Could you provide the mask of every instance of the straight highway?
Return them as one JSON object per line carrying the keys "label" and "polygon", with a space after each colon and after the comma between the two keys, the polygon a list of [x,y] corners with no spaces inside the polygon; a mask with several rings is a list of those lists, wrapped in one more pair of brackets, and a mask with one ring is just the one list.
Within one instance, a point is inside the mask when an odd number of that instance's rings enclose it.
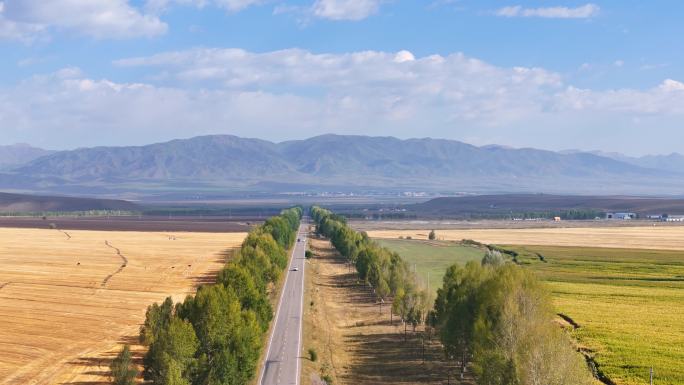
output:
{"label": "straight highway", "polygon": [[303,220],[297,234],[297,240],[293,248],[292,253],[281,296],[277,309],[274,323],[267,347],[266,360],[262,368],[259,379],[259,385],[299,385],[300,369],[300,358],[302,339],[303,305],[305,266],[305,254],[307,242],[306,234],[309,223]]}

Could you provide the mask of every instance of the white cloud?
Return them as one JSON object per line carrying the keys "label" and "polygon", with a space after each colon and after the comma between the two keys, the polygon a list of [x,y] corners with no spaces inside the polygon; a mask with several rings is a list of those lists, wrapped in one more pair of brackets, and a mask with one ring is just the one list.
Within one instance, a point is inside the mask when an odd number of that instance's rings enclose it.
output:
{"label": "white cloud", "polygon": [[415,56],[409,51],[403,50],[398,52],[395,56],[394,61],[398,63],[408,62],[415,61]]}
{"label": "white cloud", "polygon": [[148,81],[125,83],[93,78],[76,68],[66,68],[52,74],[30,78],[13,87],[0,89],[0,126],[7,141],[33,141],[42,137],[51,146],[141,143],[211,133],[226,133],[277,140],[314,135],[326,132],[405,136],[424,136],[496,139],[504,144],[548,146],[555,140],[560,148],[582,145],[574,141],[590,138],[596,143],[614,143],[616,135],[645,145],[643,130],[659,130],[660,135],[644,134],[648,138],[667,138],[674,147],[682,139],[680,122],[684,114],[684,83],[670,78],[649,89],[591,90],[565,84],[561,76],[541,68],[499,67],[459,53],[418,57],[407,51],[392,52],[366,51],[337,54],[319,54],[299,49],[256,53],[238,49],[216,49],[202,48],[120,60],[115,66],[135,68]]}
{"label": "white cloud", "polygon": [[666,79],[660,86],[660,89],[666,92],[677,91],[684,91],[684,83],[670,79]]}
{"label": "white cloud", "polygon": [[0,3],[0,38],[29,42],[38,39],[46,39],[49,30],[57,30],[84,35],[96,38],[124,38],[157,36],[166,32],[168,26],[155,16],[141,13],[138,9],[129,4],[128,0],[54,0],[50,1],[36,0],[6,0]]}
{"label": "white cloud", "polygon": [[625,63],[623,60],[617,60],[612,64],[616,67],[623,67]]}
{"label": "white cloud", "polygon": [[374,14],[378,11],[383,0],[316,0],[312,7],[313,13],[316,17],[334,20],[351,20],[355,21],[364,19]]}
{"label": "white cloud", "polygon": [[666,79],[659,86],[646,90],[624,89],[618,89],[602,91],[596,91],[588,89],[580,89],[571,86],[556,95],[555,110],[567,110],[582,111],[588,114],[628,114],[634,118],[643,115],[684,115],[684,83],[670,79]]}
{"label": "white cloud", "polygon": [[264,3],[269,0],[147,0],[146,4],[146,8],[152,12],[157,13],[165,10],[172,5],[176,4],[179,5],[194,6],[199,8],[203,8],[207,6],[213,6],[224,9],[230,12],[237,12],[254,5],[259,5]]}
{"label": "white cloud", "polygon": [[573,8],[560,6],[554,7],[526,8],[518,5],[516,6],[509,6],[501,8],[496,11],[496,15],[506,17],[529,17],[552,18],[560,18],[564,19],[575,18],[591,18],[597,16],[600,11],[600,6],[591,3]]}

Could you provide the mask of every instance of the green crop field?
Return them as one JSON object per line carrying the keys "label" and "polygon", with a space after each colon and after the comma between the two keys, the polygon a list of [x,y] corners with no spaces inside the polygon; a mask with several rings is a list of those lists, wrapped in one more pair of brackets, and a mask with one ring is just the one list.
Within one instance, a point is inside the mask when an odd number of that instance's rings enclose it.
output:
{"label": "green crop field", "polygon": [[581,326],[573,332],[582,346],[592,350],[602,371],[617,384],[648,384],[649,370],[654,367],[656,384],[684,384],[684,251],[537,246],[511,246],[506,248],[520,253],[518,260],[525,266],[533,269],[549,284],[557,310],[570,317]]}
{"label": "green crop field", "polygon": [[392,250],[400,254],[411,266],[415,266],[418,276],[422,281],[426,281],[429,274],[429,287],[432,292],[436,292],[437,289],[442,286],[442,278],[447,268],[455,263],[465,264],[470,261],[480,261],[484,255],[484,251],[478,247],[466,246],[451,242],[434,242],[418,240],[378,240],[379,244]]}
{"label": "green crop field", "polygon": [[[684,385],[684,251],[544,246],[502,246],[519,253],[518,262],[527,268],[532,269],[547,283],[552,294],[557,312],[566,315],[580,326],[572,332],[582,348],[587,350],[594,358],[602,372],[617,385],[648,384],[650,367],[655,371],[654,383],[661,385]],[[380,243],[400,253],[408,261],[415,264],[420,275],[430,271],[431,289],[439,285],[445,267],[454,262],[462,263],[481,258],[482,252],[478,249],[447,242],[431,242],[388,240]]]}

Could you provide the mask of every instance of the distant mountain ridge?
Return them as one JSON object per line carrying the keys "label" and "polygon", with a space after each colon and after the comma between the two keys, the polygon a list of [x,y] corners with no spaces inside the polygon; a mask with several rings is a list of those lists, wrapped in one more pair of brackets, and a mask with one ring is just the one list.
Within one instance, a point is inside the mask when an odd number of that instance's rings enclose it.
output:
{"label": "distant mountain ridge", "polygon": [[39,148],[33,147],[27,144],[16,144],[14,145],[0,146],[0,170],[19,166],[44,156],[45,156],[55,152]]}
{"label": "distant mountain ridge", "polygon": [[680,193],[684,191],[683,172],[672,168],[657,168],[658,163],[635,164],[610,157],[584,152],[563,153],[527,148],[517,149],[500,146],[479,147],[453,140],[424,138],[402,140],[392,137],[328,135],[279,143],[226,135],[213,135],[141,146],[121,147],[97,147],[58,152],[37,158],[0,176],[0,187],[11,188],[18,184],[56,190],[76,189],[80,186],[100,186],[109,190],[144,188],[208,188],[252,189],[283,183],[305,187],[347,186],[351,189],[394,189],[468,191],[508,191],[622,193]]}
{"label": "distant mountain ridge", "polygon": [[[647,155],[639,157],[633,157],[614,152],[590,151],[588,153],[617,160],[618,161],[642,167],[653,169],[669,171],[680,173],[684,172],[684,155],[677,153],[673,153],[665,155]],[[560,152],[567,154],[584,152],[585,151],[573,150]]]}

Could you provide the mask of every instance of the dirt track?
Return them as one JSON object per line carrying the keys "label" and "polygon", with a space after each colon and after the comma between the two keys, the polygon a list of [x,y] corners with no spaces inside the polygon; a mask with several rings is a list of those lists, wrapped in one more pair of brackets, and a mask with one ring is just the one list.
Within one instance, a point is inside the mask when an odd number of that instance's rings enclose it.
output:
{"label": "dirt track", "polygon": [[[0,229],[0,332],[0,385],[47,384],[106,384],[109,361],[123,343],[135,343],[147,305],[171,295],[177,300],[194,291],[198,284],[212,280],[225,259],[221,251],[240,245],[245,233],[179,233],[171,235],[164,233],[69,231],[71,238],[56,230],[18,229]],[[118,273],[107,280],[106,287],[102,287],[103,279],[119,269]],[[128,259],[123,270],[121,253]]]}

